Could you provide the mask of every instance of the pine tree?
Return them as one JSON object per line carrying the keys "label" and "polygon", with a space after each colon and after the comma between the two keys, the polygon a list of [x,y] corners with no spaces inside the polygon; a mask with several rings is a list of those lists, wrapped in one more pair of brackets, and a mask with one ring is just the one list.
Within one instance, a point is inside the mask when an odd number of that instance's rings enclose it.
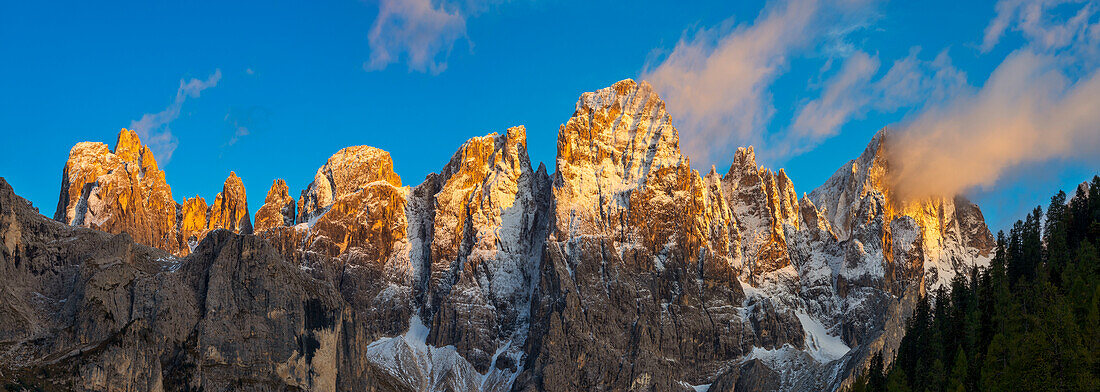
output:
{"label": "pine tree", "polygon": [[967,361],[967,357],[964,351],[960,347],[955,356],[954,363],[952,367],[951,373],[948,379],[947,390],[949,392],[965,392],[968,388],[966,387],[968,378],[969,366]]}
{"label": "pine tree", "polygon": [[1052,198],[1047,213],[1047,218],[1044,230],[1044,237],[1046,245],[1046,259],[1050,269],[1050,275],[1056,286],[1062,287],[1062,273],[1069,260],[1069,254],[1066,235],[1066,227],[1068,220],[1066,202],[1066,195],[1064,191],[1060,191],[1057,195]]}
{"label": "pine tree", "polygon": [[1100,241],[1100,176],[1094,176],[1090,186],[1089,196],[1089,207],[1091,218],[1091,222],[1088,229],[1088,240],[1094,244]]}
{"label": "pine tree", "polygon": [[884,361],[881,351],[873,355],[868,370],[868,375],[867,390],[870,392],[884,392],[886,387],[884,371]]}
{"label": "pine tree", "polygon": [[884,381],[887,390],[903,390],[906,386],[915,390],[938,391],[978,390],[985,391],[1100,391],[1100,252],[1095,241],[1100,241],[1100,176],[1095,176],[1088,192],[1082,189],[1067,204],[1065,192],[1053,196],[1044,222],[1042,208],[1037,208],[1015,223],[1008,233],[998,232],[995,252],[989,266],[954,278],[949,287],[941,287],[930,293],[916,306],[898,350],[898,355]]}
{"label": "pine tree", "polygon": [[1068,229],[1068,244],[1071,249],[1076,247],[1083,241],[1089,239],[1089,231],[1091,224],[1094,220],[1092,215],[1094,210],[1090,204],[1095,203],[1090,201],[1085,189],[1078,188],[1074,196],[1070,201],[1068,211],[1071,215],[1070,226]]}
{"label": "pine tree", "polygon": [[1023,275],[1025,261],[1023,259],[1022,233],[1024,230],[1024,225],[1023,221],[1017,220],[1010,230],[1005,261],[1009,284],[1010,286],[1014,286]]}
{"label": "pine tree", "polygon": [[982,366],[981,377],[979,384],[982,390],[997,391],[1009,390],[1009,381],[1008,366],[1011,359],[1004,334],[998,334],[993,337],[989,346]]}
{"label": "pine tree", "polygon": [[886,392],[908,392],[912,391],[909,385],[908,377],[904,369],[895,366],[890,371],[886,381]]}

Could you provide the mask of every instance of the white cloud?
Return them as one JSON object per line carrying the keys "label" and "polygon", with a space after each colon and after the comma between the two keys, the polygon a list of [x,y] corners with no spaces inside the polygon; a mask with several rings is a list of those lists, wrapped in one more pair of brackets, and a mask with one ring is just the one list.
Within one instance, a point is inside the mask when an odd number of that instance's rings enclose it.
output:
{"label": "white cloud", "polygon": [[[1001,0],[996,5],[996,16],[986,28],[981,47],[983,51],[988,51],[997,45],[1006,31],[1018,31],[1032,44],[1046,50],[1064,48],[1083,38],[1091,37],[1093,42],[1099,42],[1095,39],[1099,33],[1095,23],[1089,23],[1100,7],[1096,1],[1066,0]],[[1058,8],[1068,8],[1072,16],[1068,18],[1059,18]]]}
{"label": "white cloud", "polygon": [[665,101],[680,131],[684,147],[696,162],[706,163],[711,161],[710,153],[722,151],[735,142],[759,140],[761,130],[774,111],[769,101],[768,87],[780,73],[788,58],[794,50],[807,44],[806,37],[819,5],[817,1],[803,0],[768,6],[752,24],[743,24],[725,35],[716,29],[702,30],[681,39],[670,54],[658,66],[645,68],[643,75],[657,90]]}
{"label": "white cloud", "polygon": [[466,38],[466,16],[456,7],[447,7],[442,3],[433,4],[431,0],[379,0],[379,13],[368,35],[368,42],[371,50],[370,59],[363,64],[366,70],[380,70],[392,63],[401,61],[402,56],[407,63],[410,71],[429,72],[436,75],[447,68],[446,60],[458,39]]}
{"label": "white cloud", "polygon": [[841,127],[853,119],[862,118],[868,111],[892,112],[902,108],[920,107],[925,102],[941,102],[947,97],[959,94],[967,88],[966,75],[953,66],[946,51],[941,52],[932,62],[919,59],[920,48],[913,47],[907,57],[895,61],[887,71],[876,80],[880,65],[878,58],[861,51],[855,52],[845,59],[840,69],[826,81],[821,95],[798,108],[795,118],[784,134],[768,145],[771,154],[781,157],[795,155],[814,148],[822,141],[839,133]]}
{"label": "white cloud", "polygon": [[774,113],[769,88],[782,73],[790,58],[802,50],[810,49],[824,37],[831,45],[827,52],[841,53],[845,52],[844,34],[866,27],[866,17],[874,14],[863,1],[790,0],[768,3],[753,23],[744,23],[726,31],[721,28],[704,29],[684,36],[666,58],[656,64],[647,64],[641,75],[657,89],[665,101],[681,134],[682,144],[695,163],[709,164],[717,160],[711,155],[727,152],[733,145],[763,142],[768,135],[765,128]]}
{"label": "white cloud", "polygon": [[216,69],[215,73],[204,80],[193,78],[187,81],[181,80],[176,95],[171,104],[163,110],[157,113],[148,113],[143,115],[141,119],[132,121],[129,128],[137,133],[143,142],[152,149],[154,155],[162,165],[169,162],[175,149],[178,145],[178,139],[171,133],[170,123],[179,117],[183,103],[189,98],[198,98],[203,90],[216,86],[221,77],[220,69]]}
{"label": "white cloud", "polygon": [[821,96],[801,107],[789,132],[789,136],[797,140],[816,141],[835,135],[839,127],[870,102],[871,94],[863,92],[853,94],[853,90],[864,90],[868,88],[871,79],[877,72],[879,65],[878,57],[872,57],[859,50],[846,59],[838,73],[826,82],[826,88]]}
{"label": "white cloud", "polygon": [[900,189],[909,193],[952,194],[975,188],[990,188],[1005,176],[1025,166],[1063,160],[1080,160],[1100,164],[1096,151],[1100,151],[1100,77],[1095,56],[1100,27],[1088,21],[1096,8],[1095,2],[1069,4],[1081,7],[1060,14],[1051,12],[1051,8],[1067,2],[1022,2],[1011,0],[997,3],[997,15],[986,30],[982,49],[990,49],[1007,29],[1022,32],[1027,44],[1008,55],[980,88],[963,89],[961,93],[951,94],[901,126],[890,147]]}
{"label": "white cloud", "polygon": [[977,187],[989,187],[996,184],[1007,172],[1021,165],[1060,159],[1096,159],[1095,153],[1100,150],[1100,74],[1093,72],[1083,79],[1074,82],[1060,69],[1058,58],[1023,49],[1012,54],[997,68],[979,91],[954,97],[941,105],[931,108],[903,126],[891,146],[892,161],[897,169],[897,178],[903,191],[911,193],[953,194]]}

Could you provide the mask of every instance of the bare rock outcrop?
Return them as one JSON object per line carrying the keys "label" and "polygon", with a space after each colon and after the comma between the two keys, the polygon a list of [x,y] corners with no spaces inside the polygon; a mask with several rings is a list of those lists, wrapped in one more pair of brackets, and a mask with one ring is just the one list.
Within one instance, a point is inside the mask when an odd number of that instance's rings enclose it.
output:
{"label": "bare rock outcrop", "polygon": [[208,230],[225,229],[235,232],[247,234],[252,234],[251,216],[248,209],[246,191],[241,179],[232,170],[229,177],[225,180],[222,192],[218,193],[210,207]]}
{"label": "bare rock outcrop", "polygon": [[165,181],[164,172],[159,169],[150,149],[142,145],[136,133],[130,130],[121,129],[114,150],[109,150],[104,143],[85,142],[79,143],[71,149],[63,174],[60,197],[54,218],[65,223],[113,233],[127,232],[136,242],[175,253],[181,249],[176,222],[176,204],[172,197],[171,189]]}
{"label": "bare rock outcrop", "polygon": [[266,196],[264,205],[256,212],[255,218],[254,231],[258,233],[277,227],[293,226],[295,223],[295,203],[294,199],[290,197],[288,188],[284,180],[280,179],[275,179]]}
{"label": "bare rock outcrop", "polygon": [[209,226],[209,216],[208,218],[209,207],[203,197],[195,196],[184,201],[180,207],[181,214],[180,215],[179,230],[181,239],[188,253],[195,248],[205,235]]}
{"label": "bare rock outcrop", "polygon": [[424,297],[424,316],[432,321],[428,342],[439,347],[453,345],[479,372],[488,373],[492,364],[509,375],[517,372],[529,321],[530,288],[536,277],[549,217],[549,200],[544,196],[549,190],[549,180],[543,167],[539,172],[532,169],[526,147],[526,133],[524,127],[513,127],[505,133],[473,138],[466,142],[428,186],[439,185],[428,201],[434,207],[431,212],[431,239]]}
{"label": "bare rock outcrop", "polygon": [[863,154],[840,169],[823,186],[800,198],[787,174],[760,166],[751,147],[736,150],[724,177],[713,166],[705,176],[691,168],[665,105],[649,83],[626,80],[580,97],[571,118],[559,128],[555,171],[531,167],[523,126],[467,140],[442,169],[414,187],[403,186],[388,152],[367,146],[347,147],[327,158],[296,202],[284,181],[275,179],[252,225],[242,180],[232,172],[211,205],[197,196],[177,205],[153,157],[132,132],[123,131],[113,152],[102,143],[80,143],[69,153],[55,222],[39,216],[0,179],[0,275],[0,311],[0,381],[17,378],[35,386],[58,382],[74,389],[143,391],[191,389],[419,391],[423,390],[631,390],[688,391],[709,383],[711,390],[834,390],[846,384],[876,350],[894,351],[912,307],[923,292],[987,262],[994,243],[979,208],[959,196],[906,200],[893,192],[886,129],[875,136]]}
{"label": "bare rock outcrop", "polygon": [[25,200],[15,196],[8,184],[0,177],[0,272],[6,277],[0,281],[0,342],[5,348],[0,355],[0,378],[31,389],[100,390],[335,390],[339,365],[348,353],[339,347],[343,303],[330,282],[318,280],[285,261],[259,237],[237,235],[225,230],[212,231],[187,258],[177,258],[160,249],[137,244],[128,233],[114,234],[66,225],[40,217]]}
{"label": "bare rock outcrop", "polygon": [[356,146],[342,149],[332,156],[317,172],[312,183],[303,191],[298,203],[298,222],[307,222],[321,215],[341,197],[354,193],[375,182],[384,182],[396,188],[401,188],[401,180],[393,170],[393,162],[388,152],[369,146]]}
{"label": "bare rock outcrop", "polygon": [[[680,152],[678,135],[663,104],[649,84],[625,80],[605,89],[582,95],[570,120],[559,129],[557,166],[552,191],[556,216],[543,258],[532,327],[525,370],[515,383],[524,390],[685,390],[687,385],[705,384],[730,359],[749,354],[758,336],[749,321],[739,309],[746,298],[731,258],[730,243],[738,238],[714,175],[703,180]],[[802,345],[800,333],[796,341],[774,339],[769,343]]]}

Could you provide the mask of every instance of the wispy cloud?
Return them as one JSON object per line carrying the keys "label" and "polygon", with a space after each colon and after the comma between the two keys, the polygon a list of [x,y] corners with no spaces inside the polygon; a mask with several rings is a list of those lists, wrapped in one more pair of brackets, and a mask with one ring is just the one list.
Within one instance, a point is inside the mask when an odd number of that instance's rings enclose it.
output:
{"label": "wispy cloud", "polygon": [[370,30],[368,37],[371,58],[363,64],[366,70],[380,70],[404,57],[410,71],[427,72],[437,74],[446,69],[449,55],[457,41],[466,37],[466,16],[456,7],[448,7],[442,3],[433,4],[432,0],[379,0],[379,13]]}
{"label": "wispy cloud", "polygon": [[[790,139],[795,140],[811,140],[815,142],[835,134],[840,126],[870,103],[872,96],[870,92],[854,94],[851,92],[867,90],[870,85],[871,79],[877,72],[879,67],[879,60],[861,51],[857,51],[846,59],[838,73],[827,81],[824,91],[820,97],[809,102],[800,108],[790,131]],[[807,145],[811,143],[802,142]]]}
{"label": "wispy cloud", "polygon": [[261,107],[252,107],[242,111],[232,108],[227,112],[223,119],[232,128],[232,133],[222,147],[229,147],[234,145],[243,138],[252,134],[256,127],[262,127],[262,124],[266,122],[268,112]]}
{"label": "wispy cloud", "polygon": [[880,65],[879,58],[857,50],[843,61],[840,69],[826,81],[820,96],[805,103],[797,109],[796,117],[786,131],[769,143],[771,152],[780,157],[796,155],[816,147],[820,142],[838,134],[843,125],[854,119],[860,118],[870,111],[892,112],[902,108],[918,107],[926,101],[939,102],[947,97],[957,95],[967,88],[966,75],[953,66],[945,49],[931,61],[919,59],[920,48],[913,47],[907,57],[895,61],[885,73],[878,77]]}
{"label": "wispy cloud", "polygon": [[171,159],[174,151],[178,145],[178,139],[174,136],[170,127],[170,123],[179,117],[183,103],[189,98],[198,98],[203,90],[216,86],[222,76],[219,68],[205,80],[201,80],[194,78],[186,81],[181,79],[176,95],[171,104],[163,110],[157,113],[146,113],[138,120],[133,120],[130,125],[130,129],[135,131],[144,143],[151,148],[155,156],[161,164],[167,164]]}
{"label": "wispy cloud", "polygon": [[866,26],[866,16],[858,17],[853,15],[874,15],[873,12],[852,12],[872,8],[861,1],[790,0],[770,2],[752,23],[744,23],[731,29],[716,28],[700,30],[684,36],[668,56],[657,63],[647,64],[642,74],[658,91],[665,100],[681,133],[682,144],[696,163],[713,163],[712,154],[727,151],[735,144],[762,143],[768,135],[766,126],[775,111],[771,101],[769,88],[782,73],[791,57],[801,50],[814,47],[824,37],[829,40],[832,53],[845,53],[844,34]]}
{"label": "wispy cloud", "polygon": [[[1088,34],[1061,35],[1059,31],[1098,31],[1097,22],[1081,27],[1080,10],[1061,19],[1048,15],[1042,17],[1041,32],[1028,32],[1036,28],[1036,13],[1043,14],[1051,2],[1039,2],[1020,5],[1014,1],[1003,1],[997,5],[998,14],[986,30],[986,42],[994,42],[1005,30],[1022,31],[1028,43],[1007,56],[980,88],[967,89],[943,99],[901,126],[890,147],[900,187],[906,192],[948,194],[993,186],[1004,176],[1024,166],[1059,160],[1082,159],[1089,162],[1100,162],[1100,104],[1100,76],[1090,50],[1095,48],[1096,36]],[[1004,10],[1017,10],[1016,16],[1004,18]],[[1095,6],[1090,2],[1081,8],[1088,9]]]}
{"label": "wispy cloud", "polygon": [[[1004,34],[1008,31],[1018,31],[1035,46],[1045,50],[1064,48],[1089,37],[1095,43],[1100,31],[1094,23],[1090,25],[1090,19],[1100,10],[1100,6],[1094,1],[1068,0],[1001,0],[996,5],[996,16],[986,28],[981,47],[983,51],[988,51],[997,45]],[[1059,18],[1059,13],[1054,10],[1060,7],[1068,7],[1072,9],[1070,18]]]}

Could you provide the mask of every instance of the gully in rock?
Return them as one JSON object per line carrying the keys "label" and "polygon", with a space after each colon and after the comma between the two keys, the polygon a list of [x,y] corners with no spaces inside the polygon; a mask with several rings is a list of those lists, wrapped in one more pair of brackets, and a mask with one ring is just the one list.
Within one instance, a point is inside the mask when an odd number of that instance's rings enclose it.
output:
{"label": "gully in rock", "polygon": [[897,350],[906,315],[922,294],[990,263],[993,240],[976,206],[958,197],[915,202],[895,199],[883,175],[890,170],[883,148],[891,133],[881,130],[862,154],[809,195],[798,196],[785,172],[758,167],[752,148],[736,150],[729,173],[701,175],[690,167],[663,101],[648,83],[626,80],[580,97],[571,118],[560,128],[555,175],[531,167],[524,126],[468,140],[442,169],[415,187],[403,186],[388,152],[365,146],[344,148],[328,159],[296,202],[283,179],[275,179],[255,217],[250,216],[242,180],[232,172],[210,206],[199,196],[176,203],[155,160],[134,132],[123,129],[113,150],[99,143],[80,143],[70,151],[54,221],[38,215],[5,184],[2,208],[6,285],[4,374],[32,383],[58,383],[88,390],[108,382],[136,390],[178,387],[225,389],[247,378],[267,388],[415,390],[574,390],[594,388],[675,390],[705,383],[717,389],[833,389],[848,385],[874,352]]}

